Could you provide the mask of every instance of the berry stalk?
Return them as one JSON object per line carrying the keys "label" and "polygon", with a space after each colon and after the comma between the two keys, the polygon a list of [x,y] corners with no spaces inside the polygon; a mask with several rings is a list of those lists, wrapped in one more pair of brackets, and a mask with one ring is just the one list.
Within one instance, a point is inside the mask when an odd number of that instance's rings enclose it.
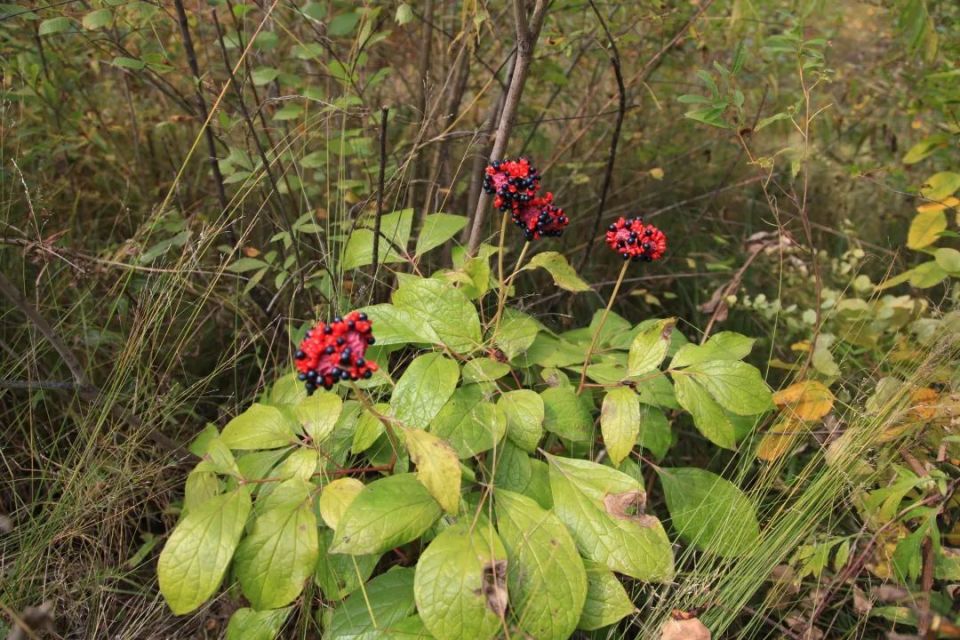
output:
{"label": "berry stalk", "polygon": [[588,366],[602,330],[606,321],[613,304],[617,296],[630,264],[630,260],[624,260],[623,264],[618,277],[603,314],[594,333],[591,343],[587,351],[584,362],[577,391],[578,396],[581,393],[585,385]]}

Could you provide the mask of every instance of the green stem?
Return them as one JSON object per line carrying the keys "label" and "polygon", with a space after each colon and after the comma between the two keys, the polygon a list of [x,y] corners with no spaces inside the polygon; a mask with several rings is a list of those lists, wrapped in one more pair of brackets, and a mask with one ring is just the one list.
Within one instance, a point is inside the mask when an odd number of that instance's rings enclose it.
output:
{"label": "green stem", "polygon": [[505,306],[508,291],[522,264],[531,243],[528,240],[523,247],[513,270],[504,283],[503,280],[498,295],[498,307],[492,323],[494,327],[493,335],[496,335],[499,329],[500,323]]}
{"label": "green stem", "polygon": [[593,353],[604,325],[618,293],[630,264],[630,260],[625,260],[603,314],[594,333],[591,344],[587,351],[584,362],[577,391],[578,396],[582,391],[586,381],[587,370]]}

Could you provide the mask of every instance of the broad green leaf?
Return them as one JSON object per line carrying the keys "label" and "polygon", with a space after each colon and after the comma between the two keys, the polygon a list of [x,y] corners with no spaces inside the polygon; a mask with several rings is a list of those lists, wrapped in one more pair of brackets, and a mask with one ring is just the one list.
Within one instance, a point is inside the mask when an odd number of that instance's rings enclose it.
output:
{"label": "broad green leaf", "polygon": [[299,381],[296,373],[291,373],[278,378],[271,386],[269,396],[269,404],[274,406],[293,405],[297,405],[308,397],[303,382]]}
{"label": "broad green leaf", "polygon": [[938,201],[943,200],[952,195],[960,189],[960,173],[950,172],[938,172],[926,180],[920,190],[921,195],[930,200]]}
{"label": "broad green leaf", "polygon": [[643,514],[646,498],[639,483],[625,474],[605,466],[586,461],[548,456],[550,484],[554,503],[553,510],[570,531],[583,557],[602,563],[614,571],[648,582],[667,582],[673,577],[673,552],[662,526],[657,518]]}
{"label": "broad green leaf", "polygon": [[327,27],[327,34],[332,37],[336,37],[345,36],[351,34],[360,20],[360,14],[355,12],[341,13],[335,16],[329,23]]}
{"label": "broad green leaf", "polygon": [[426,279],[404,274],[398,274],[399,286],[393,293],[392,300],[395,305],[409,312],[418,322],[431,327],[443,344],[458,353],[467,353],[476,349],[482,342],[481,327],[475,306],[464,293],[449,283],[438,279]]}
{"label": "broad green leaf", "polygon": [[297,439],[293,423],[276,407],[255,403],[243,413],[235,417],[225,426],[221,435],[221,440],[232,450],[256,449],[268,449],[286,446],[297,443]]}
{"label": "broad green leaf", "polygon": [[530,452],[534,452],[543,435],[543,424],[545,416],[544,402],[540,395],[530,389],[519,389],[503,393],[498,400],[497,404],[504,412],[507,422],[507,438],[523,450]]}
{"label": "broad green leaf", "polygon": [[907,243],[908,248],[919,250],[931,245],[939,239],[939,235],[947,229],[947,221],[945,212],[940,210],[918,212],[911,222],[908,232]]}
{"label": "broad green leaf", "polygon": [[[403,209],[382,216],[378,241],[378,261],[382,264],[401,262],[405,260],[399,252],[405,250],[411,232],[413,216],[413,209]],[[340,265],[342,271],[347,271],[371,264],[373,258],[374,228],[375,222],[373,218],[368,217],[361,220],[361,227],[354,229],[343,246]]]}
{"label": "broad green leaf", "polygon": [[395,19],[398,25],[402,26],[410,22],[414,16],[412,8],[405,2],[398,5],[395,15]]}
{"label": "broad green leaf", "polygon": [[394,417],[408,427],[426,428],[440,411],[454,392],[459,378],[459,367],[456,362],[438,353],[427,353],[414,359],[397,382],[390,403]]}
{"label": "broad green leaf", "polygon": [[503,412],[485,398],[480,385],[474,384],[463,386],[455,391],[450,399],[443,407],[430,425],[430,432],[447,440],[460,458],[466,458],[495,447],[505,434],[507,427],[507,419]]}
{"label": "broad green leaf", "polygon": [[417,610],[429,632],[439,640],[477,639],[493,638],[501,629],[501,618],[505,615],[507,606],[507,555],[502,543],[488,523],[474,524],[467,519],[445,529],[430,544],[420,557],[417,564],[414,585]]}
{"label": "broad green leaf", "polygon": [[650,325],[636,335],[629,349],[627,369],[627,374],[632,377],[648,373],[658,368],[666,355],[670,344],[670,339],[676,322],[676,318],[668,318],[656,322]]}
{"label": "broad green leaf", "polygon": [[109,8],[102,8],[88,13],[83,17],[82,22],[83,27],[88,30],[95,30],[108,25],[112,22],[113,16],[112,10]]}
{"label": "broad green leaf", "polygon": [[463,365],[462,376],[465,383],[484,382],[488,382],[496,380],[508,374],[511,370],[508,364],[486,357],[481,357],[470,360]]}
{"label": "broad green leaf", "polygon": [[280,73],[278,69],[270,67],[258,67],[252,71],[251,75],[254,85],[262,86],[274,81],[278,77]]}
{"label": "broad green leaf", "polygon": [[118,56],[113,59],[111,63],[113,66],[135,70],[141,70],[147,67],[144,61],[133,58],[121,56]]}
{"label": "broad green leaf", "polygon": [[643,404],[660,407],[667,409],[679,409],[680,405],[678,403],[673,385],[665,374],[651,373],[637,381],[633,386]]}
{"label": "broad green leaf", "polygon": [[688,111],[684,115],[685,117],[705,124],[720,128],[730,128],[730,125],[724,120],[723,115],[727,108],[726,104]]}
{"label": "broad green leaf", "polygon": [[318,392],[302,400],[295,408],[294,412],[307,436],[316,444],[324,442],[331,434],[340,416],[343,406],[341,398],[333,392]]}
{"label": "broad green leaf", "polygon": [[356,497],[364,490],[364,483],[355,478],[346,477],[337,479],[324,486],[319,499],[319,512],[325,524],[332,529],[336,529],[343,514]]}
{"label": "broad green leaf", "polygon": [[443,244],[455,236],[467,224],[467,218],[463,216],[440,213],[436,213],[426,216],[417,241],[415,253],[421,255],[434,248]]}
{"label": "broad green leaf", "polygon": [[497,347],[502,350],[508,360],[512,360],[529,349],[537,337],[539,330],[539,325],[532,317],[522,312],[509,308],[504,311],[499,328],[494,337],[494,341]]}
{"label": "broad green leaf", "polygon": [[422,318],[392,304],[385,303],[366,307],[360,310],[365,312],[372,322],[378,345],[406,344],[410,343],[441,344],[441,341],[430,325],[422,322]]}
{"label": "broad green leaf", "polygon": [[672,434],[669,422],[661,410],[648,405],[641,405],[640,430],[637,442],[643,447],[651,451],[658,460],[664,458],[672,443]]}
{"label": "broad green leaf", "polygon": [[671,518],[670,523],[683,540],[704,551],[727,557],[739,556],[755,545],[759,537],[759,527],[753,504],[734,484],[710,472],[696,468],[659,468],[657,472],[661,481]]}
{"label": "broad green leaf", "polygon": [[578,276],[575,270],[561,253],[554,251],[546,251],[536,254],[521,270],[542,268],[549,272],[556,285],[563,289],[574,292],[590,291],[590,286]]}
{"label": "broad green leaf", "polygon": [[447,442],[425,431],[418,429],[407,429],[405,433],[405,442],[410,454],[410,458],[417,466],[417,477],[443,509],[454,516],[459,511],[461,476],[459,460],[455,451]]}
{"label": "broad green leaf", "polygon": [[601,431],[608,454],[615,465],[619,465],[622,460],[628,456],[637,442],[641,424],[641,415],[639,398],[631,388],[621,386],[611,390],[605,395],[601,408],[600,421]]}
{"label": "broad green leaf", "polygon": [[271,609],[288,605],[300,594],[308,577],[312,576],[318,556],[317,521],[312,502],[311,491],[314,486],[298,478],[284,482],[272,493],[270,508],[259,513],[254,520],[250,533],[241,542],[236,552],[235,571],[244,594],[255,609]]}
{"label": "broad green leaf", "polygon": [[226,629],[226,640],[276,640],[288,617],[292,607],[286,607],[279,609],[258,611],[248,608],[242,608],[235,611],[231,616]]}
{"label": "broad green leaf", "polygon": [[941,268],[936,261],[927,261],[910,270],[909,284],[917,288],[928,288],[936,285],[943,281],[949,274]]}
{"label": "broad green leaf", "polygon": [[43,20],[38,27],[38,36],[44,36],[51,35],[71,30],[73,26],[73,21],[67,17],[60,16]]}
{"label": "broad green leaf", "polygon": [[934,252],[936,264],[942,269],[951,275],[955,276],[960,275],[960,251],[952,248],[940,248]]}
{"label": "broad green leaf", "polygon": [[324,640],[371,638],[383,637],[378,630],[384,629],[409,617],[415,611],[414,590],[414,570],[410,568],[396,567],[366,583],[362,591],[354,593],[332,612],[329,625],[325,625]]}
{"label": "broad green leaf", "polygon": [[681,407],[691,414],[695,425],[700,432],[716,445],[728,449],[736,448],[735,428],[722,409],[706,390],[698,384],[696,380],[689,376],[682,375],[675,378],[675,386],[676,398]]}
{"label": "broad green leaf", "polygon": [[273,477],[284,479],[295,478],[308,482],[317,470],[320,455],[318,450],[314,448],[300,447],[295,449],[278,465],[272,473]]}
{"label": "broad green leaf", "polygon": [[[351,448],[351,452],[355,454],[362,453],[371,447],[384,432],[385,428],[380,417],[364,408],[357,421],[353,435]],[[374,406],[374,410],[382,415],[387,415],[390,409],[389,405],[385,403],[378,403]]]}
{"label": "broad green leaf", "polygon": [[635,611],[635,607],[623,586],[611,570],[604,565],[584,558],[584,562],[588,583],[587,597],[577,627],[582,630],[595,630],[615,623]]}
{"label": "broad green leaf", "polygon": [[185,515],[174,529],[161,552],[158,564],[159,588],[174,614],[181,615],[193,611],[210,598],[219,586],[243,532],[246,521],[251,509],[250,493],[244,487],[209,499]]}
{"label": "broad green leaf", "polygon": [[442,514],[441,507],[412,473],[406,473],[383,478],[370,483],[350,504],[341,516],[330,552],[357,555],[381,553],[420,537]]}
{"label": "broad green leaf", "polygon": [[688,344],[680,348],[671,360],[670,368],[677,368],[715,360],[740,360],[749,354],[755,340],[734,332],[720,332],[711,337],[702,345]]}
{"label": "broad green leaf", "polygon": [[315,582],[322,592],[325,599],[332,601],[341,600],[357,590],[372,574],[381,556],[377,554],[357,556],[329,553],[329,548],[332,543],[334,532],[329,529],[322,529],[319,537],[320,551],[314,577]]}
{"label": "broad green leaf", "polygon": [[680,372],[674,372],[674,379],[685,376],[693,377],[698,384],[708,391],[723,408],[737,415],[756,415],[772,408],[772,395],[770,389],[763,380],[758,369],[744,362],[731,360],[718,360],[691,365]]}
{"label": "broad green leaf", "polygon": [[903,164],[914,164],[926,158],[939,148],[947,146],[950,140],[949,136],[945,134],[935,134],[912,146],[904,156],[902,160]]}
{"label": "broad green leaf", "polygon": [[533,638],[564,640],[572,634],[577,625],[587,593],[587,576],[575,544],[562,522],[552,513],[543,509],[533,500],[525,496],[507,491],[496,490],[495,503],[498,530],[509,558],[507,580],[511,611],[518,627]]}
{"label": "broad green leaf", "polygon": [[544,462],[531,458],[528,454],[509,442],[505,442],[497,453],[494,472],[494,486],[498,489],[506,490],[524,495],[532,499],[545,509],[552,508],[552,498],[550,492],[547,466]]}
{"label": "broad green leaf", "polygon": [[592,415],[574,389],[570,387],[553,387],[545,390],[540,394],[544,404],[545,415],[544,422],[544,428],[548,431],[573,441],[588,441],[592,439],[594,434],[594,421]]}
{"label": "broad green leaf", "polygon": [[236,260],[226,267],[226,271],[233,273],[243,273],[271,266],[262,260],[254,258],[243,257]]}
{"label": "broad green leaf", "polygon": [[559,340],[545,333],[539,333],[526,354],[526,361],[544,367],[559,367],[573,365],[582,365],[585,358],[587,345],[573,344],[563,340]]}
{"label": "broad green leaf", "polygon": [[221,483],[217,473],[200,469],[195,469],[188,474],[185,483],[184,490],[183,513],[185,514],[195,509],[205,502],[221,493]]}

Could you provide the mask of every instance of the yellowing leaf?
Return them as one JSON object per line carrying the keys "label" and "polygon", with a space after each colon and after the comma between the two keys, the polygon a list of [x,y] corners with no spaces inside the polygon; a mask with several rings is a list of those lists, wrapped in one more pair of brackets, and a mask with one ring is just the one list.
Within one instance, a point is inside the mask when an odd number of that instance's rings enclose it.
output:
{"label": "yellowing leaf", "polygon": [[330,483],[324,487],[319,500],[319,511],[324,522],[332,529],[336,529],[342,515],[360,492],[364,489],[364,483],[354,478],[340,478]]}
{"label": "yellowing leaf", "polygon": [[784,410],[786,415],[805,421],[815,421],[821,419],[829,413],[833,406],[834,396],[826,386],[817,381],[808,380],[796,383],[774,394],[773,398],[776,405]]}
{"label": "yellowing leaf", "polygon": [[950,172],[940,172],[935,174],[926,180],[920,191],[921,195],[926,198],[932,200],[941,201],[954,194],[960,187],[960,173]]}
{"label": "yellowing leaf", "polygon": [[771,463],[781,457],[790,450],[798,436],[806,430],[802,422],[786,419],[777,423],[763,436],[757,449],[757,458]]}
{"label": "yellowing leaf", "polygon": [[417,478],[427,489],[447,513],[456,514],[459,507],[461,478],[458,455],[448,443],[434,435],[419,429],[410,429],[405,431],[406,442],[411,458],[417,464]]}
{"label": "yellowing leaf", "polygon": [[649,170],[649,175],[654,179],[658,181],[664,179],[664,171],[661,167],[657,167]]}
{"label": "yellowing leaf", "polygon": [[942,210],[940,211],[926,211],[917,214],[911,223],[908,233],[907,246],[912,249],[921,249],[934,243],[938,238],[940,233],[947,229],[947,221],[946,216]]}
{"label": "yellowing leaf", "polygon": [[939,398],[939,394],[934,390],[930,388],[921,388],[914,391],[910,396],[911,408],[911,412],[917,417],[923,420],[930,420],[934,418],[937,412],[935,404]]}
{"label": "yellowing leaf", "polygon": [[934,211],[942,211],[948,208],[953,208],[960,205],[960,199],[952,196],[938,202],[931,202],[920,205],[915,209],[920,213]]}

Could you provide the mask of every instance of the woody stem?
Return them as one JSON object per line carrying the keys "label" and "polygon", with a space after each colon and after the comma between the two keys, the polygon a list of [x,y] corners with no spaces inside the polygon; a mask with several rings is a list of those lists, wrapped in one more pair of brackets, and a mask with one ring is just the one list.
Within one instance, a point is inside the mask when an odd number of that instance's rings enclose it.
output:
{"label": "woody stem", "polygon": [[625,260],[622,267],[615,285],[602,316],[595,331],[590,345],[586,353],[584,362],[577,391],[578,396],[582,392],[586,381],[587,369],[605,323],[625,277],[627,271],[630,264],[630,260]]}

